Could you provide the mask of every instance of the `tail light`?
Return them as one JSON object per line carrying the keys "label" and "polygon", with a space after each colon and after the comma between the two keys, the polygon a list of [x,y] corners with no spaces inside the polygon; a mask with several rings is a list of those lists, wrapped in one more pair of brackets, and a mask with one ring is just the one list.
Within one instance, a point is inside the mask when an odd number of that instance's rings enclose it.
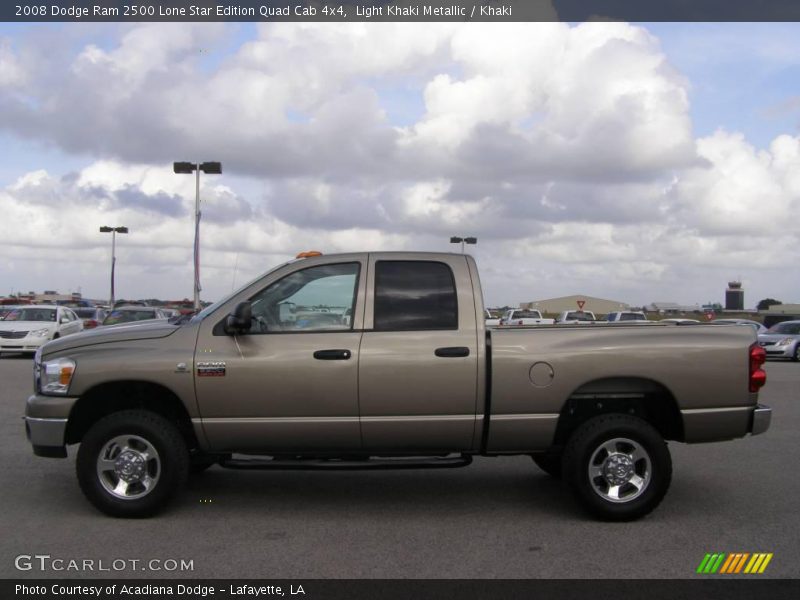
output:
{"label": "tail light", "polygon": [[764,349],[756,344],[750,346],[749,365],[749,392],[758,392],[760,388],[764,386],[766,382],[766,372],[761,368],[766,359],[766,353]]}
{"label": "tail light", "polygon": [[90,328],[94,328],[98,326],[98,322],[97,321],[92,319],[89,319],[84,321],[84,328],[88,329]]}

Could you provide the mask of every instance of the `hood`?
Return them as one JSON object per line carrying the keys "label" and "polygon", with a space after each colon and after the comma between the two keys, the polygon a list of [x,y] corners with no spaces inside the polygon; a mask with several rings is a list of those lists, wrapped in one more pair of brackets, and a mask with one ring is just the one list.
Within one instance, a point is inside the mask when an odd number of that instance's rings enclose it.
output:
{"label": "hood", "polygon": [[101,327],[66,336],[49,342],[43,347],[42,354],[48,354],[85,346],[107,343],[136,340],[164,338],[177,331],[180,327],[169,323],[164,320],[156,320],[148,322],[140,322]]}
{"label": "hood", "polygon": [[11,321],[0,320],[0,330],[5,331],[30,331],[40,329],[51,329],[55,328],[57,324],[52,321],[21,321],[17,320]]}
{"label": "hood", "polygon": [[778,341],[784,339],[796,339],[800,337],[798,334],[782,333],[762,333],[758,335],[758,341]]}

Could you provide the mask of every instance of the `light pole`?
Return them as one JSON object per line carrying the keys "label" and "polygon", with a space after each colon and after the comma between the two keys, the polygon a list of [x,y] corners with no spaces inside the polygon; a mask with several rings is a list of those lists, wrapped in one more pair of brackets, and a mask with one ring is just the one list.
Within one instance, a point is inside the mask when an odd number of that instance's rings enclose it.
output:
{"label": "light pole", "polygon": [[450,243],[461,243],[461,253],[464,254],[464,244],[469,244],[473,245],[477,243],[477,237],[460,237],[454,236],[450,238]]}
{"label": "light pole", "polygon": [[174,162],[173,167],[175,174],[187,174],[196,173],[196,191],[195,214],[194,255],[194,308],[196,312],[200,310],[200,302],[199,293],[201,289],[200,283],[199,266],[199,233],[201,213],[200,210],[200,170],[207,174],[222,174],[221,162],[205,162],[201,163],[181,162]]}
{"label": "light pole", "polygon": [[108,308],[113,309],[115,300],[115,283],[114,285],[115,277],[115,239],[116,233],[126,234],[129,233],[128,227],[122,226],[115,227],[105,226],[101,226],[98,232],[107,233],[112,233],[112,248],[111,271],[110,300]]}

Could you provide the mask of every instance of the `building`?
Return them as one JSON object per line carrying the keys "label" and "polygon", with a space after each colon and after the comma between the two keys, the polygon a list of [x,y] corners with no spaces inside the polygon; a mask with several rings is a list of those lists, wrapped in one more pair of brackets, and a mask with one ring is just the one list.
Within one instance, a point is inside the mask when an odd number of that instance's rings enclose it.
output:
{"label": "building", "polygon": [[771,305],[766,311],[759,311],[759,313],[763,318],[763,324],[768,327],[780,322],[788,320],[800,320],[800,304],[790,304]]}
{"label": "building", "polygon": [[30,291],[26,294],[21,292],[13,296],[9,296],[9,304],[12,297],[15,301],[21,304],[51,304],[75,302],[78,303],[82,301],[82,295],[78,292],[73,292],[66,294],[60,294],[56,291],[52,290],[46,290],[42,293],[37,293],[34,291]]}
{"label": "building", "polygon": [[742,283],[739,281],[732,281],[728,283],[728,288],[725,294],[725,310],[744,311],[744,291],[742,288]]}
{"label": "building", "polygon": [[586,295],[573,295],[563,297],[539,300],[520,304],[520,308],[525,309],[533,309],[538,310],[542,313],[556,314],[566,311],[580,309],[593,312],[595,316],[607,314],[614,311],[629,310],[630,306],[626,303],[620,301],[598,298]]}
{"label": "building", "polygon": [[684,305],[673,302],[653,302],[643,308],[647,312],[651,312],[663,315],[669,315],[691,313],[698,313],[702,311],[701,306],[697,304],[693,305]]}

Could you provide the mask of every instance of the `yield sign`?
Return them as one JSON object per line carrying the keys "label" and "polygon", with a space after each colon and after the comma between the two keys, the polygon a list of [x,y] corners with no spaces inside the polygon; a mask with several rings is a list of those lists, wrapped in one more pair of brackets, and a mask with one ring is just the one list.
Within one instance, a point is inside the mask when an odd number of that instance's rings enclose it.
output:
{"label": "yield sign", "polygon": [[581,312],[585,304],[585,300],[577,300],[576,302],[579,309]]}

